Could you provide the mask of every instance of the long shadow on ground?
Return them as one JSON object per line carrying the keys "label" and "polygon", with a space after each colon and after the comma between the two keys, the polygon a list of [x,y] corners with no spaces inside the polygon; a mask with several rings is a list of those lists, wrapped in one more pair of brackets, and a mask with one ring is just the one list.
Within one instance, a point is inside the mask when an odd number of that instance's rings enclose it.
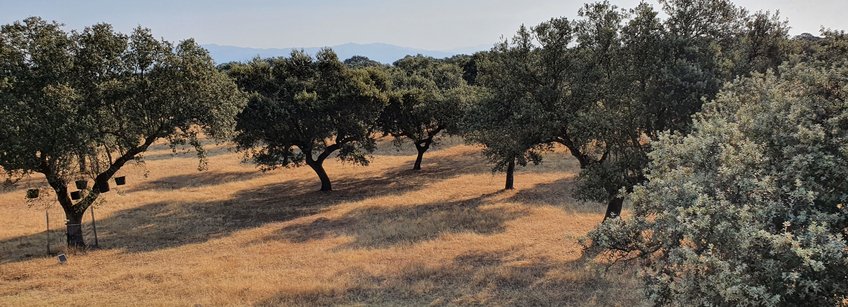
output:
{"label": "long shadow on ground", "polygon": [[[328,193],[315,191],[318,185],[317,180],[289,180],[237,192],[233,198],[225,200],[185,202],[157,202],[116,212],[105,218],[97,220],[100,248],[125,250],[129,252],[143,252],[175,247],[227,236],[239,230],[257,227],[269,223],[287,221],[315,214],[340,203],[363,200],[383,195],[403,193],[423,188],[430,182],[463,174],[484,171],[479,165],[479,159],[465,155],[435,157],[424,165],[423,171],[411,171],[404,165],[367,177],[336,177],[334,184],[335,191]],[[43,231],[30,235],[0,240],[0,263],[25,260],[33,255],[44,255],[43,242],[45,235]],[[245,173],[235,173],[221,181],[202,172],[195,175],[181,175],[159,180],[164,182],[193,181],[214,185],[243,176],[252,176]]]}
{"label": "long shadow on ground", "polygon": [[434,267],[417,264],[402,267],[397,272],[384,275],[373,275],[356,268],[339,276],[353,276],[350,281],[351,288],[336,290],[318,290],[295,293],[281,292],[256,304],[260,306],[302,306],[359,305],[402,306],[463,305],[528,306],[639,306],[642,298],[632,271],[617,269],[603,274],[587,267],[587,259],[563,262],[545,258],[531,259],[517,258],[511,250],[492,252],[473,252],[457,257],[450,262]]}
{"label": "long shadow on ground", "polygon": [[575,176],[556,180],[552,182],[538,184],[532,187],[519,189],[514,195],[505,201],[521,203],[528,205],[551,206],[561,208],[569,213],[591,213],[600,214],[604,212],[605,206],[596,202],[582,201],[575,199],[573,195],[577,184]]}
{"label": "long shadow on ground", "polygon": [[[354,210],[334,219],[320,218],[309,223],[293,225],[282,228],[273,235],[258,241],[273,240],[281,240],[298,243],[340,236],[351,236],[353,241],[337,248],[381,248],[398,245],[411,244],[433,239],[443,234],[469,232],[483,234],[491,234],[503,232],[505,222],[527,215],[526,211],[507,211],[502,208],[480,208],[492,197],[496,197],[498,192],[465,200],[411,205],[402,205],[395,207],[370,207]],[[543,183],[521,190],[501,201],[518,203],[529,205],[558,207],[569,213],[587,213],[598,214],[603,213],[604,206],[597,203],[576,201],[572,196],[575,183],[574,176],[547,183]]]}
{"label": "long shadow on ground", "polygon": [[206,171],[200,172],[170,176],[148,181],[135,185],[126,191],[128,193],[140,191],[159,190],[165,191],[182,189],[183,188],[200,187],[223,184],[238,181],[255,179],[264,175],[261,171],[240,171],[214,172]]}
{"label": "long shadow on ground", "polygon": [[353,236],[354,241],[337,248],[381,248],[399,245],[412,244],[436,238],[442,234],[470,232],[482,234],[491,234],[505,231],[504,223],[527,214],[526,210],[505,210],[501,208],[481,208],[487,195],[472,199],[456,201],[401,206],[392,208],[378,207],[371,207],[352,211],[337,219],[320,218],[310,223],[294,225],[283,228],[271,237],[263,238],[260,242],[268,240],[284,240],[298,243],[338,236]]}

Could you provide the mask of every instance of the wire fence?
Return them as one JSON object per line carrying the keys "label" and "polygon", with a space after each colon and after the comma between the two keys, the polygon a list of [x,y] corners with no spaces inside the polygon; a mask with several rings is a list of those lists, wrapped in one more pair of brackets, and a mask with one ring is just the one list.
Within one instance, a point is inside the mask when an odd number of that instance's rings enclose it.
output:
{"label": "wire fence", "polygon": [[[66,224],[63,211],[51,210],[45,210],[45,228],[43,232],[44,236],[43,240],[45,247],[45,252],[51,255],[67,251],[67,243],[68,229],[76,225],[74,224]],[[81,224],[75,224],[80,226],[83,234],[83,239],[89,247],[98,247],[99,243],[99,239],[96,233],[101,230],[97,228],[96,219],[92,219],[92,213],[88,212],[87,213]]]}
{"label": "wire fence", "polygon": [[[11,242],[18,248],[22,249],[24,256],[29,255],[40,254],[39,249],[48,254],[53,255],[67,251],[68,232],[69,226],[73,227],[74,225],[68,225],[63,209],[55,203],[55,199],[50,188],[31,188],[26,191],[36,190],[35,197],[27,197],[25,202],[27,206],[35,210],[35,212],[42,212],[44,220],[40,229],[35,236],[25,237],[19,238],[18,242]],[[99,247],[99,240],[98,236],[95,209],[98,203],[102,203],[105,200],[101,197],[98,202],[93,203],[86,212],[79,227],[81,227],[83,239],[88,247]],[[116,189],[118,194],[121,195],[121,191]],[[2,261],[2,255],[0,255],[0,261]]]}

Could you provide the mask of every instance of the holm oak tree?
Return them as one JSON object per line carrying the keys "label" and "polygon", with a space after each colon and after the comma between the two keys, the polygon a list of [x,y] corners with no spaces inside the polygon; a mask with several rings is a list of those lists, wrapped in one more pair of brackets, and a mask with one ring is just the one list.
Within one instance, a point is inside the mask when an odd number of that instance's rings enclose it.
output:
{"label": "holm oak tree", "polygon": [[[0,168],[11,174],[41,173],[45,176],[65,213],[67,221],[67,242],[70,247],[85,247],[81,225],[83,214],[108,188],[108,181],[128,162],[143,159],[142,154],[157,140],[165,138],[174,146],[189,143],[197,148],[199,157],[205,157],[197,134],[203,132],[212,137],[226,137],[234,124],[234,117],[244,104],[244,98],[232,80],[217,70],[207,52],[191,40],[185,40],[175,46],[168,42],[155,39],[147,29],[137,28],[129,35],[116,33],[109,24],[98,24],[79,31],[65,32],[59,24],[33,17],[20,22],[4,25],[0,31]],[[75,201],[69,195],[68,183],[83,178],[93,179],[94,183],[80,200]]]}
{"label": "holm oak tree", "polygon": [[633,205],[632,217],[615,219],[602,224],[589,235],[592,245],[608,250],[615,260],[638,260],[649,298],[657,305],[685,305],[838,306],[848,298],[846,279],[848,275],[848,216],[848,181],[845,176],[848,169],[848,62],[843,58],[840,62],[808,63],[783,66],[778,73],[755,74],[728,84],[695,118],[690,134],[661,133],[649,155],[648,181],[638,185],[630,195]]}
{"label": "holm oak tree", "polygon": [[436,140],[437,136],[442,132],[457,133],[467,105],[474,97],[474,90],[468,86],[462,76],[463,72],[459,66],[429,57],[420,56],[408,56],[395,62],[391,71],[392,93],[389,103],[380,115],[379,124],[383,132],[394,137],[398,146],[404,138],[410,138],[417,150],[417,156],[412,170],[420,170],[424,154]]}
{"label": "holm oak tree", "polygon": [[251,159],[266,170],[278,167],[300,166],[305,163],[315,171],[321,182],[321,191],[332,191],[331,182],[323,166],[324,161],[334,153],[342,160],[364,165],[369,164],[366,154],[374,150],[373,134],[378,117],[387,101],[388,80],[381,68],[373,67],[354,69],[341,63],[331,49],[323,49],[313,58],[302,51],[295,51],[287,58],[256,59],[246,64],[234,64],[229,69],[229,74],[234,77],[241,88],[250,94],[248,105],[237,117],[236,135],[234,139],[240,149]]}

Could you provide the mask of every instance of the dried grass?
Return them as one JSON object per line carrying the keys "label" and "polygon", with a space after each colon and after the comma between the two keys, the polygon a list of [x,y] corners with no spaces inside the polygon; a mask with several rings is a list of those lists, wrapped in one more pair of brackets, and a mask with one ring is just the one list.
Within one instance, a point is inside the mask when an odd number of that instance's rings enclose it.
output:
{"label": "dried grass", "polygon": [[[100,249],[69,256],[69,264],[60,265],[45,253],[44,211],[24,206],[24,189],[42,182],[36,176],[0,194],[0,223],[0,305],[296,305],[572,305],[625,306],[642,304],[641,290],[631,270],[621,269],[601,273],[582,255],[577,240],[602,220],[603,206],[576,202],[570,195],[578,165],[561,150],[547,155],[544,165],[518,170],[515,191],[501,191],[503,175],[493,175],[476,147],[459,144],[455,139],[425,155],[422,172],[409,171],[414,157],[408,147],[399,152],[385,139],[368,168],[331,162],[326,165],[336,190],[330,193],[315,192],[320,184],[309,168],[283,169],[262,173],[223,146],[212,148],[208,172],[198,172],[193,154],[171,154],[162,144],[148,154],[147,179],[142,168],[125,169],[129,184],[105,195],[106,203],[95,209]],[[60,208],[49,208],[54,249],[62,243],[63,216]]]}

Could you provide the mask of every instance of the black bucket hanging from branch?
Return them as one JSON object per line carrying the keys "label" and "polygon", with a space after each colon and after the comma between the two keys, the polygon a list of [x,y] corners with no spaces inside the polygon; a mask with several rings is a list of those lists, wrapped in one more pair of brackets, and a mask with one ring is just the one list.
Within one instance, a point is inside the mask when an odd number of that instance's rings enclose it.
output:
{"label": "black bucket hanging from branch", "polygon": [[88,181],[86,180],[77,180],[76,182],[75,180],[75,185],[78,190],[84,190],[88,188]]}
{"label": "black bucket hanging from branch", "polygon": [[72,200],[77,200],[81,199],[82,195],[82,191],[73,191],[75,192],[71,192],[70,195]]}
{"label": "black bucket hanging from branch", "polygon": [[32,199],[38,198],[39,196],[39,189],[28,189],[26,194],[27,198]]}
{"label": "black bucket hanging from branch", "polygon": [[121,176],[119,177],[115,177],[115,184],[119,186],[125,185],[126,183],[126,178],[125,176]]}

